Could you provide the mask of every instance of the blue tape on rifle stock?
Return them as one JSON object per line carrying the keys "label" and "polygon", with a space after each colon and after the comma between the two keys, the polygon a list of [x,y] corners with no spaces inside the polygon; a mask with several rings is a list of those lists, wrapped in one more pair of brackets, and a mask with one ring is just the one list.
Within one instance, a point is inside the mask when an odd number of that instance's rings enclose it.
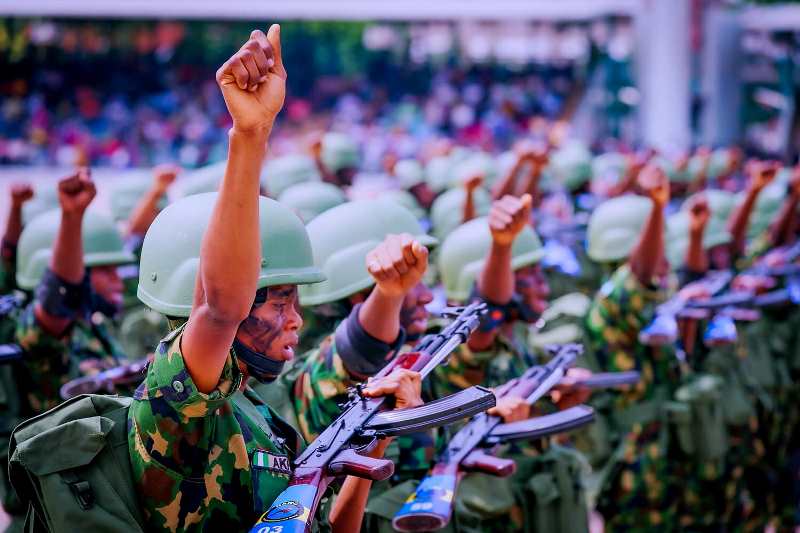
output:
{"label": "blue tape on rifle stock", "polygon": [[403,522],[411,520],[417,516],[436,517],[442,526],[449,522],[452,510],[456,487],[456,475],[433,475],[424,479],[417,489],[415,493],[410,496],[403,506],[396,514],[393,520],[393,526],[401,531],[414,530],[403,526]]}
{"label": "blue tape on rifle stock", "polygon": [[281,493],[267,512],[263,514],[256,525],[251,529],[249,533],[304,533],[306,529],[306,524],[311,518],[311,511],[317,491],[316,487],[307,485],[295,485],[289,487]]}

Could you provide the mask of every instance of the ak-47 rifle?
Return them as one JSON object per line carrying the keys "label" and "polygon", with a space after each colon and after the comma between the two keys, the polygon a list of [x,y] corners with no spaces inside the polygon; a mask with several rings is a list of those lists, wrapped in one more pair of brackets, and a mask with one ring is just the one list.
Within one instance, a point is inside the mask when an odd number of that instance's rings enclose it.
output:
{"label": "ak-47 rifle", "polygon": [[710,319],[703,338],[704,343],[709,346],[714,346],[734,343],[738,338],[735,321],[750,322],[760,319],[760,309],[773,306],[800,303],[800,293],[793,283],[788,283],[786,287],[768,292],[759,294],[752,291],[740,291],[727,293],[712,298],[687,302],[687,308],[678,314],[678,318],[705,319]]}
{"label": "ak-47 rifle", "polygon": [[[332,480],[340,476],[350,475],[377,481],[387,479],[394,472],[394,464],[389,459],[376,459],[361,455],[372,450],[377,439],[420,431],[448,424],[484,411],[494,406],[496,401],[494,394],[487,389],[477,386],[415,408],[389,410],[385,397],[366,398],[358,386],[351,394],[351,399],[344,405],[342,414],[311,443],[293,463],[294,471],[287,488],[277,498],[252,529],[250,533],[300,533],[310,529],[321,497]],[[487,305],[477,302],[462,308],[448,309],[443,315],[454,320],[439,333],[426,336],[417,344],[412,352],[400,354],[374,377],[388,376],[395,368],[404,368],[419,372],[424,378],[438,366],[446,362],[448,357],[457,346],[465,342],[478,325],[480,317],[485,311]]]}
{"label": "ak-47 rifle", "polygon": [[[650,346],[661,346],[675,343],[678,337],[678,328],[677,317],[681,315],[688,318],[693,301],[685,298],[683,294],[680,292],[656,308],[656,316],[650,324],[640,331],[638,338],[641,343]],[[733,278],[733,273],[729,271],[713,271],[706,274],[702,279],[689,283],[686,287],[697,285],[705,287],[709,295],[715,295],[724,289]]]}
{"label": "ak-47 rifle", "polygon": [[134,385],[143,380],[145,376],[144,371],[149,362],[148,357],[137,361],[112,368],[91,376],[85,376],[71,380],[63,385],[60,389],[60,395],[63,400],[67,400],[82,394],[102,393],[113,394],[121,387]]}
{"label": "ak-47 rifle", "polygon": [[[500,417],[482,413],[474,417],[449,440],[446,450],[439,457],[431,472],[418,487],[416,492],[393,518],[393,527],[400,531],[428,531],[440,529],[448,523],[452,514],[453,500],[459,482],[465,471],[477,471],[503,477],[510,475],[515,471],[516,465],[513,460],[491,456],[491,448],[501,443],[544,437],[582,426],[592,421],[594,417],[593,409],[585,406],[577,406],[557,413],[513,423],[505,424]],[[553,355],[547,365],[531,367],[521,377],[513,379],[496,389],[496,397],[523,397],[531,405],[559,383],[582,350],[582,345],[569,344],[549,349]]]}

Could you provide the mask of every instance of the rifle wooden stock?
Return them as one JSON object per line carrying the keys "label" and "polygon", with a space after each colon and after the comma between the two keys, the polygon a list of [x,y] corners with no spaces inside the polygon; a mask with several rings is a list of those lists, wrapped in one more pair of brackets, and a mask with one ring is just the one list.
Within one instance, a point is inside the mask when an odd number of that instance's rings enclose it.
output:
{"label": "rifle wooden stock", "polygon": [[[283,491],[251,530],[251,533],[301,533],[310,530],[320,500],[327,487],[335,477],[347,474],[374,480],[384,479],[393,473],[393,464],[390,460],[369,458],[360,455],[374,439],[386,434],[394,421],[403,426],[424,429],[479,413],[494,405],[494,396],[484,389],[475,388],[464,392],[477,398],[470,406],[451,405],[444,398],[439,406],[450,405],[455,413],[432,413],[430,409],[417,408],[404,410],[376,421],[381,427],[370,429],[369,422],[385,408],[386,397],[366,398],[357,387],[339,417],[315,439],[293,463],[294,471],[287,489]],[[439,365],[444,363],[455,348],[466,340],[479,324],[479,319],[486,307],[484,303],[473,303],[463,308],[447,309],[445,315],[454,320],[438,334],[425,336],[412,352],[399,355],[379,372],[376,377],[386,376],[398,367],[420,372],[423,379]],[[409,411],[419,413],[424,419],[417,422],[406,417]],[[492,399],[487,403],[487,393]]]}
{"label": "rifle wooden stock", "polygon": [[[452,512],[454,495],[463,472],[476,471],[503,476],[512,474],[515,466],[513,461],[495,458],[487,448],[499,443],[505,438],[494,435],[498,428],[510,429],[509,438],[537,438],[560,432],[573,427],[579,417],[585,425],[593,414],[591,409],[579,406],[554,415],[527,420],[516,424],[503,424],[501,418],[483,413],[474,417],[452,437],[446,449],[439,457],[430,475],[424,479],[413,496],[393,518],[393,527],[400,531],[429,531],[443,528],[449,522]],[[550,348],[552,358],[546,365],[531,367],[520,377],[509,381],[495,390],[496,397],[524,397],[531,405],[559,383],[582,350],[581,345],[571,344]]]}

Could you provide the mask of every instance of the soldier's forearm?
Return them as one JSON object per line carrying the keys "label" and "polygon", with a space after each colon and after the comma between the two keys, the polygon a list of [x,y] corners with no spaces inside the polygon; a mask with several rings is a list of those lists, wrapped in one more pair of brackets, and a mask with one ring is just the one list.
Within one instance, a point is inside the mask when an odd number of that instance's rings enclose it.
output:
{"label": "soldier's forearm", "polygon": [[690,231],[689,241],[689,245],[685,259],[686,266],[690,271],[699,273],[708,271],[708,258],[703,246],[703,230],[698,231]]}
{"label": "soldier's forearm", "polygon": [[478,281],[478,289],[481,296],[493,303],[499,305],[507,304],[513,296],[514,284],[514,275],[511,267],[512,251],[511,245],[502,245],[493,242]]}
{"label": "soldier's forearm", "polygon": [[2,240],[10,245],[15,245],[17,244],[22,231],[22,204],[13,203],[9,211],[4,235]]}

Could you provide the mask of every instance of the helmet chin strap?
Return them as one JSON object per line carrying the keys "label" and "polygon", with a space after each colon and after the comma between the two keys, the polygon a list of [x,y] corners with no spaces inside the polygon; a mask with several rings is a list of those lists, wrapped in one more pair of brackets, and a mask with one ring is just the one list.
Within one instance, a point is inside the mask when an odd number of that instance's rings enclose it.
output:
{"label": "helmet chin strap", "polygon": [[233,340],[233,347],[238,358],[245,363],[251,376],[262,383],[269,383],[275,381],[280,374],[286,361],[277,361],[261,353],[251,350],[236,338]]}

